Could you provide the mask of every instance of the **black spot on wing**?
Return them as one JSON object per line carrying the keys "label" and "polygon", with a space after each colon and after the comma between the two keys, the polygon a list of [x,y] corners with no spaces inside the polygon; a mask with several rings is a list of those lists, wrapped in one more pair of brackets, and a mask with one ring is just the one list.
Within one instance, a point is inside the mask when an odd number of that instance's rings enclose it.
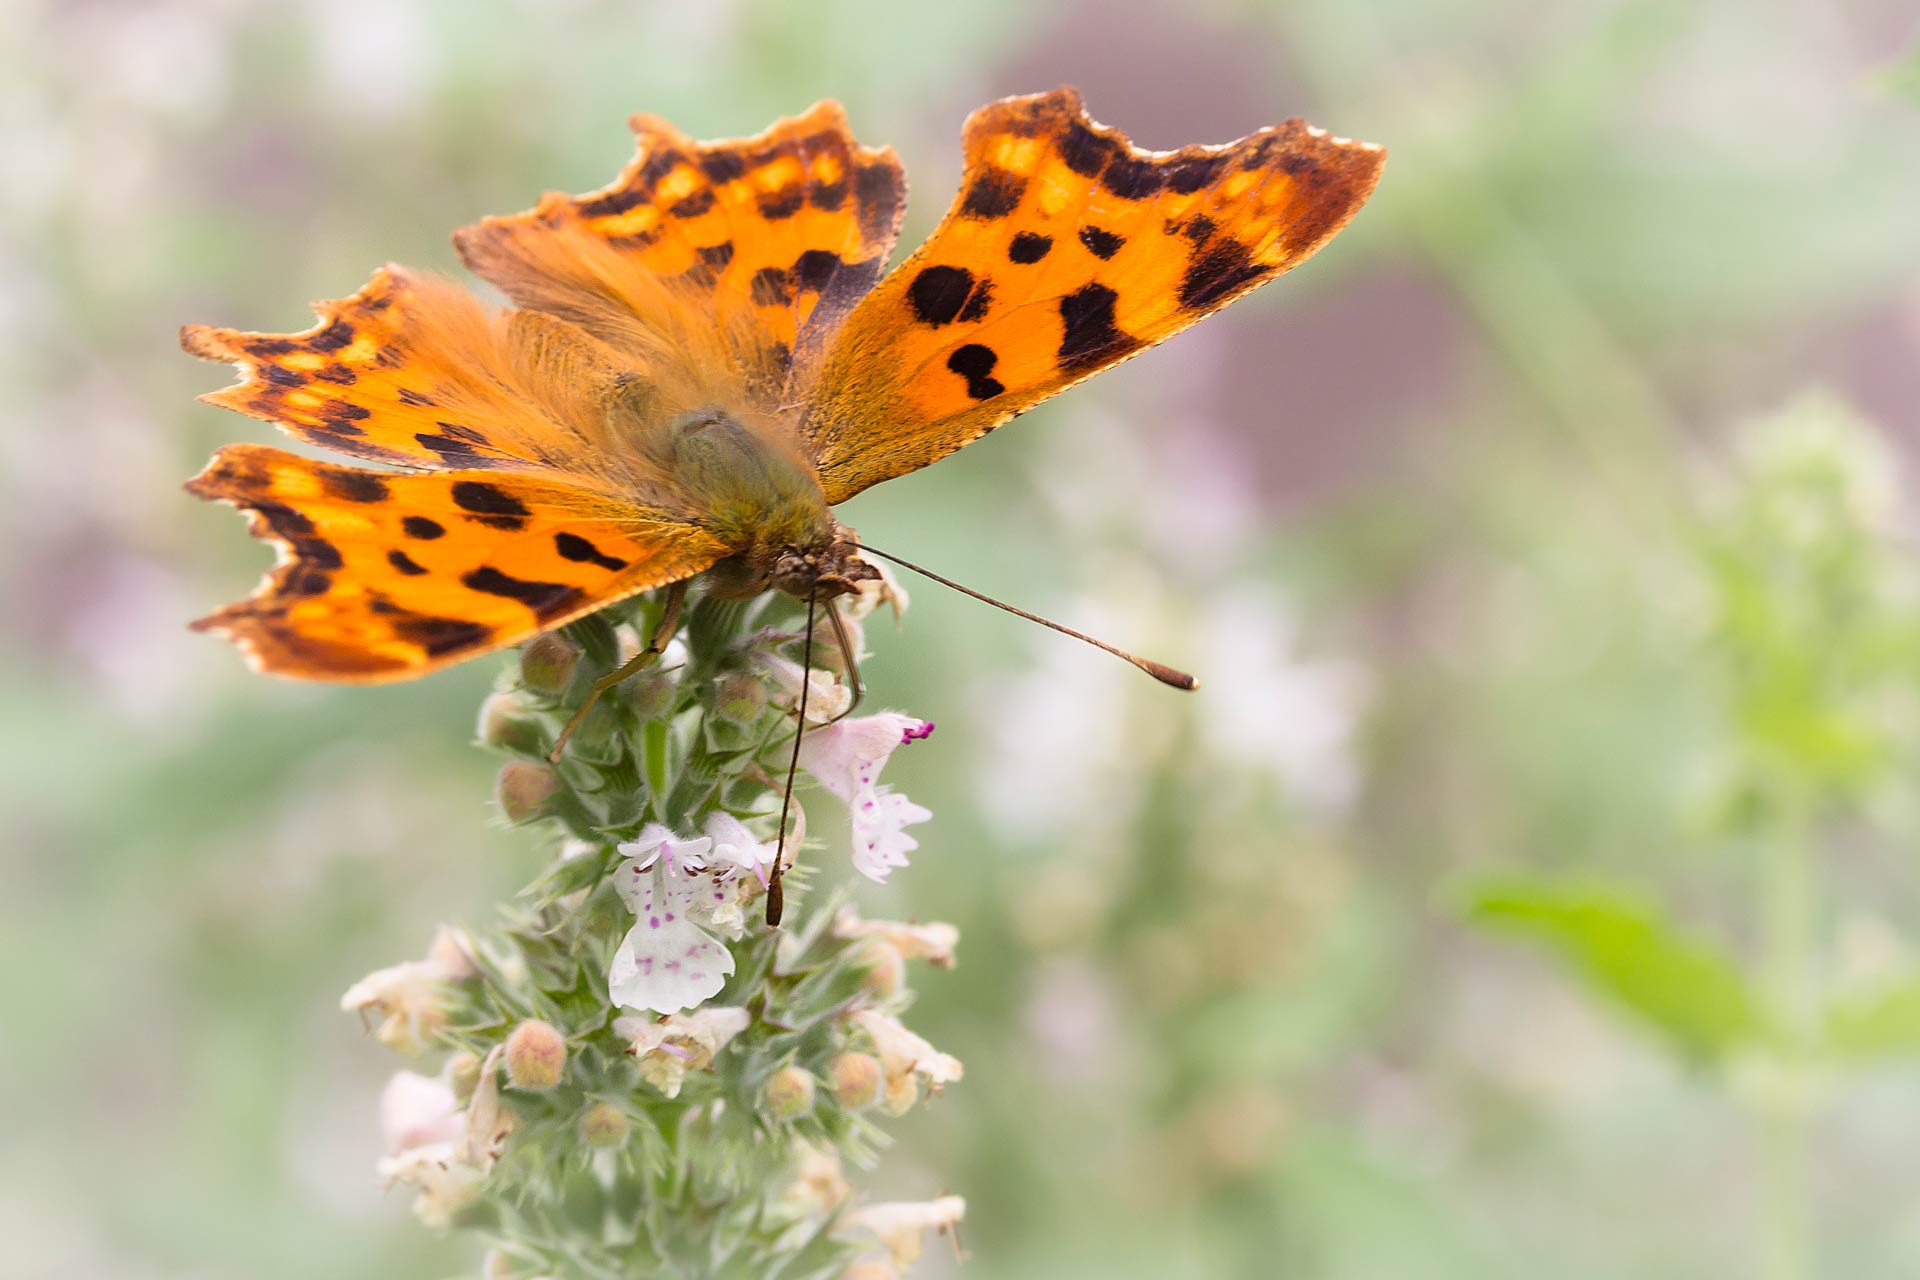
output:
{"label": "black spot on wing", "polygon": [[700,216],[710,211],[716,203],[716,197],[711,187],[706,187],[690,194],[668,208],[667,213],[676,218],[686,219]]}
{"label": "black spot on wing", "polygon": [[354,335],[353,327],[344,319],[335,319],[332,323],[308,340],[309,347],[315,351],[328,352],[340,350],[352,342]]}
{"label": "black spot on wing", "polygon": [[1152,160],[1121,154],[1115,156],[1101,174],[1100,183],[1105,189],[1122,198],[1138,200],[1157,193],[1167,185],[1167,174]]}
{"label": "black spot on wing", "polygon": [[1112,139],[1101,136],[1077,120],[1069,121],[1058,141],[1059,152],[1062,160],[1071,171],[1083,177],[1095,177],[1119,152],[1119,147]]}
{"label": "black spot on wing", "polygon": [[407,613],[394,618],[391,624],[395,633],[403,639],[418,645],[432,657],[485,644],[493,637],[492,629],[483,624],[466,620]]}
{"label": "black spot on wing", "polygon": [[989,167],[977,177],[969,189],[962,203],[961,212],[963,216],[980,220],[993,220],[1005,217],[1018,207],[1027,187],[1027,179],[1004,169]]}
{"label": "black spot on wing", "polygon": [[1180,304],[1188,310],[1204,310],[1219,304],[1251,283],[1257,282],[1271,270],[1256,262],[1244,244],[1230,237],[1220,239],[1207,246],[1190,261],[1179,290]]}
{"label": "black spot on wing", "polygon": [[374,503],[384,501],[390,495],[387,483],[377,474],[350,469],[319,471],[322,483],[328,493],[343,500],[358,503]]}
{"label": "black spot on wing", "polygon": [[563,531],[555,535],[556,552],[563,558],[576,563],[591,563],[610,571],[618,571],[627,567],[629,562],[621,558],[605,554],[591,541],[574,533]]}
{"label": "black spot on wing", "polygon": [[698,165],[712,183],[720,184],[738,179],[745,172],[745,162],[738,153],[724,150],[703,152],[698,158]]}
{"label": "black spot on wing", "polygon": [[428,517],[409,515],[402,520],[402,529],[411,537],[422,540],[434,540],[444,535],[445,530],[442,525]]}
{"label": "black spot on wing", "polygon": [[763,306],[788,306],[793,300],[789,273],[785,268],[765,267],[755,272],[750,282],[750,296],[753,304]]}
{"label": "black spot on wing", "polygon": [[1138,340],[1118,329],[1114,320],[1117,292],[1103,285],[1092,283],[1060,299],[1059,310],[1063,324],[1063,336],[1058,352],[1059,368],[1070,373],[1109,363],[1137,350],[1141,345]]}
{"label": "black spot on wing", "polygon": [[398,391],[397,396],[400,403],[415,407],[434,407],[436,402],[427,396],[409,389],[402,388]]}
{"label": "black spot on wing", "polygon": [[975,279],[971,272],[963,268],[950,266],[931,266],[920,271],[908,287],[908,302],[916,317],[921,323],[937,326],[949,323],[961,315],[974,289]]}
{"label": "black spot on wing", "polygon": [[714,271],[723,270],[731,261],[735,252],[734,244],[729,240],[714,245],[702,247],[697,251],[702,263]]}
{"label": "black spot on wing", "polygon": [[1024,265],[1037,262],[1044,258],[1053,246],[1052,237],[1027,231],[1022,231],[1015,234],[1009,244],[1008,257],[1011,262]]}
{"label": "black spot on wing", "polygon": [[1078,233],[1078,239],[1089,251],[1102,260],[1111,259],[1125,243],[1125,237],[1095,226],[1084,226]]}
{"label": "black spot on wing", "polygon": [[492,485],[474,481],[462,481],[454,484],[451,491],[454,502],[469,514],[469,518],[493,527],[509,530],[521,528],[530,513],[526,507],[510,494]]}
{"label": "black spot on wing", "polygon": [[462,584],[475,591],[516,600],[526,605],[537,614],[544,616],[564,611],[579,601],[584,594],[577,588],[567,584],[519,579],[506,574],[491,566],[486,566],[466,574],[461,578]]}
{"label": "black spot on wing", "polygon": [[997,363],[997,352],[984,344],[970,343],[953,350],[946,362],[948,369],[966,379],[968,395],[977,401],[989,399],[1005,391],[1005,385],[989,376]]}
{"label": "black spot on wing", "polygon": [[425,574],[427,570],[409,557],[403,550],[394,549],[387,552],[387,559],[391,566],[402,574],[410,576],[417,576]]}
{"label": "black spot on wing", "polygon": [[758,199],[757,208],[762,217],[772,221],[784,220],[796,214],[806,202],[807,190],[803,183],[795,183],[777,191],[763,195]]}
{"label": "black spot on wing", "polygon": [[791,277],[801,289],[817,292],[823,291],[834,275],[844,264],[840,256],[829,249],[808,249],[800,254],[791,269]]}

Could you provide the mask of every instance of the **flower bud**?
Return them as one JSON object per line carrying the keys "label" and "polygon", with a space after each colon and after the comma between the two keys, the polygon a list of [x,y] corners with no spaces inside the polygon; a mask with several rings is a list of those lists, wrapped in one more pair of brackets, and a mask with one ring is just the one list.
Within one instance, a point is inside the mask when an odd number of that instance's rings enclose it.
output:
{"label": "flower bud", "polygon": [[522,824],[540,816],[546,804],[559,789],[560,781],[554,770],[546,765],[532,761],[514,760],[503,765],[496,779],[496,799],[505,817],[514,824]]}
{"label": "flower bud", "polygon": [[475,735],[485,746],[529,754],[539,754],[543,746],[542,728],[519,695],[510,692],[492,694],[481,704]]}
{"label": "flower bud", "polygon": [[550,632],[541,635],[524,645],[521,651],[521,682],[529,688],[545,694],[559,694],[568,687],[580,656],[580,649],[558,633]]}
{"label": "flower bud", "polygon": [[627,682],[627,691],[636,715],[642,721],[657,719],[672,710],[677,688],[677,679],[672,673],[662,670],[657,663],[639,672]]}
{"label": "flower bud", "polygon": [[554,1088],[563,1077],[568,1053],[565,1041],[559,1031],[544,1021],[531,1019],[520,1022],[506,1040],[504,1060],[509,1081],[517,1088],[540,1091]]}
{"label": "flower bud", "polygon": [[835,1097],[841,1107],[848,1110],[861,1110],[873,1104],[878,1099],[882,1077],[882,1068],[878,1060],[870,1055],[858,1052],[845,1052],[835,1057],[828,1068]]}
{"label": "flower bud", "polygon": [[765,1100],[775,1119],[790,1120],[805,1114],[813,1107],[816,1088],[814,1078],[810,1072],[796,1066],[788,1066],[773,1074],[765,1088]]}
{"label": "flower bud", "polygon": [[479,1080],[482,1063],[480,1057],[471,1051],[461,1050],[451,1056],[446,1063],[447,1079],[457,1101],[463,1106],[469,1101]]}
{"label": "flower bud", "polygon": [[889,1257],[874,1256],[860,1258],[850,1263],[842,1274],[842,1280],[900,1280],[900,1274],[894,1267]]}
{"label": "flower bud", "polygon": [[599,1102],[588,1108],[578,1121],[578,1131],[583,1141],[591,1146],[601,1148],[615,1148],[624,1144],[629,1136],[630,1124],[623,1110],[611,1103]]}
{"label": "flower bud", "polygon": [[880,938],[869,938],[855,953],[856,962],[861,968],[860,987],[880,999],[889,998],[903,989],[906,981],[905,960],[897,947]]}
{"label": "flower bud", "polygon": [[766,710],[768,700],[765,686],[762,680],[746,672],[737,672],[716,681],[715,710],[722,718],[743,726],[757,722]]}

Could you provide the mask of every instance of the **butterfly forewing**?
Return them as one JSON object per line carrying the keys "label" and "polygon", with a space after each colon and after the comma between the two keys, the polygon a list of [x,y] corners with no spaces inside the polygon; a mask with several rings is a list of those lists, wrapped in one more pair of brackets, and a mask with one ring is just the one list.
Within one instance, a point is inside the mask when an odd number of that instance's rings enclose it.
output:
{"label": "butterfly forewing", "polygon": [[[467,265],[521,305],[573,320],[615,346],[632,346],[664,334],[733,369],[772,402],[798,394],[827,335],[881,275],[904,204],[904,176],[891,149],[867,149],[854,142],[839,104],[825,101],[753,138],[698,144],[657,116],[634,117],[639,153],[613,185],[587,196],[549,195],[527,214],[487,219],[455,234]],[[733,350],[707,351],[716,321]]]}
{"label": "butterfly forewing", "polygon": [[855,308],[824,362],[805,425],[829,501],[837,503],[875,483],[932,463],[1049,396],[1164,339],[1305,259],[1344,225],[1373,189],[1385,153],[1373,146],[1332,137],[1295,119],[1227,145],[1150,154],[1087,117],[1072,89],[1003,100],[977,111],[966,125],[963,188],[932,237]]}
{"label": "butterfly forewing", "polygon": [[261,445],[224,447],[188,488],[201,497],[226,501],[249,513],[254,534],[277,544],[280,560],[256,594],[194,624],[229,635],[259,669],[298,677],[343,681],[404,679],[523,639],[629,595],[704,570],[727,552],[725,545],[683,521],[604,498],[553,479],[488,471],[388,474],[330,465]]}

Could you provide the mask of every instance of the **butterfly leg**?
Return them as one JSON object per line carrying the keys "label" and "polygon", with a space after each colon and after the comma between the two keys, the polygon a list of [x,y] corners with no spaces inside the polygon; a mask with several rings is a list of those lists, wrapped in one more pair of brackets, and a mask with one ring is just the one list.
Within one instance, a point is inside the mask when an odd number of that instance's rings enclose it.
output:
{"label": "butterfly leg", "polygon": [[596,680],[579,707],[562,730],[549,756],[550,761],[557,762],[568,742],[602,694],[642,670],[658,658],[676,633],[687,590],[687,580],[681,580],[668,586],[663,612],[645,648],[624,664]]}
{"label": "butterfly leg", "polygon": [[864,695],[864,685],[858,669],[857,656],[850,634],[832,599],[828,598],[824,603],[845,665],[852,694],[848,707],[827,723],[834,723],[851,715],[859,705]]}

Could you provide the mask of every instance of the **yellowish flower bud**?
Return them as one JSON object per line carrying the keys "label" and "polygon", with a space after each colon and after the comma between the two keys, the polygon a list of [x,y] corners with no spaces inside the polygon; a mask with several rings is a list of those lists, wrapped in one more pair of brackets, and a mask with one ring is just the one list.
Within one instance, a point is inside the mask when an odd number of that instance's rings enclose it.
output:
{"label": "yellowish flower bud", "polygon": [[748,673],[738,672],[718,680],[715,703],[717,712],[721,717],[741,725],[747,725],[758,721],[767,708],[767,693],[762,680]]}
{"label": "yellowish flower bud", "polygon": [[542,749],[542,728],[519,695],[509,692],[490,695],[482,704],[476,728],[476,735],[483,744],[494,748],[536,754]]}
{"label": "yellowish flower bud", "polygon": [[550,632],[537,637],[523,646],[521,653],[521,680],[528,687],[541,693],[556,694],[563,692],[569,685],[580,656],[580,650],[561,635]]}
{"label": "yellowish flower bud", "polygon": [[905,960],[898,948],[878,937],[868,939],[856,953],[862,969],[860,984],[862,989],[883,1000],[900,992],[906,983]]}
{"label": "yellowish flower bud", "polygon": [[559,789],[560,781],[555,771],[546,765],[532,761],[512,760],[503,765],[496,779],[496,799],[505,817],[512,823],[521,824],[540,816],[548,802]]}
{"label": "yellowish flower bud", "polygon": [[619,1107],[607,1102],[593,1104],[584,1112],[578,1124],[578,1130],[582,1139],[591,1146],[602,1148],[614,1148],[623,1145],[629,1136],[630,1124],[626,1115]]}
{"label": "yellowish flower bud", "polygon": [[816,1088],[814,1076],[802,1068],[789,1066],[773,1074],[765,1088],[765,1098],[769,1109],[775,1118],[783,1120],[793,1119],[805,1114],[812,1109]]}
{"label": "yellowish flower bud", "polygon": [[478,1082],[482,1063],[478,1055],[462,1049],[451,1056],[446,1065],[447,1079],[457,1101],[463,1106],[469,1101]]}
{"label": "yellowish flower bud", "polygon": [[858,1052],[846,1052],[835,1057],[829,1067],[834,1094],[840,1106],[848,1110],[860,1110],[872,1105],[879,1097],[882,1079],[882,1067],[878,1060],[870,1055]]}
{"label": "yellowish flower bud", "polygon": [[505,1045],[505,1065],[509,1081],[516,1087],[529,1090],[553,1089],[563,1077],[568,1053],[566,1043],[560,1032],[544,1021],[530,1019],[521,1022],[510,1034]]}

